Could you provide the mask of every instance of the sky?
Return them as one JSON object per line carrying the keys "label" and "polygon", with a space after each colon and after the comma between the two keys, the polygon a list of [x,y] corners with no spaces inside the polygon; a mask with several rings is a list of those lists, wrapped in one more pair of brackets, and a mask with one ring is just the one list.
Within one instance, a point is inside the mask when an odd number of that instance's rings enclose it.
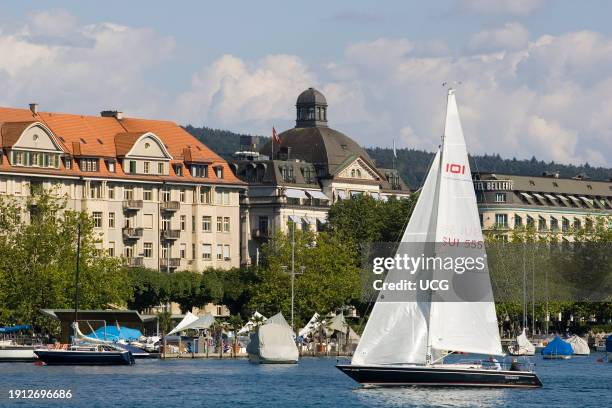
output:
{"label": "sky", "polygon": [[105,109],[118,109],[131,116],[173,120],[180,124],[218,128],[253,134],[270,135],[272,126],[279,130],[294,126],[296,96],[311,85],[323,92],[327,99],[329,125],[367,146],[391,147],[394,139],[398,147],[435,150],[442,134],[446,92],[441,83],[457,83],[457,99],[468,147],[473,154],[498,153],[503,157],[530,158],[612,167],[612,26],[608,21],[612,11],[612,1],[497,0],[442,0],[434,2],[391,1],[244,1],[222,2],[180,1],[23,1],[16,2],[0,1],[0,106],[25,107],[31,102],[38,102],[42,111],[96,114]]}

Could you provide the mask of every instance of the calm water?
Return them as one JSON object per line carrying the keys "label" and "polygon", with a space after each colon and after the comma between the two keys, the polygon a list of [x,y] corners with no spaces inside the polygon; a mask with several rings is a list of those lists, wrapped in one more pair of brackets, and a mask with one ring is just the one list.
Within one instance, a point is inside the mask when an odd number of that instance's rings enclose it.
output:
{"label": "calm water", "polygon": [[[610,406],[612,399],[612,363],[597,363],[604,353],[595,353],[588,357],[576,357],[568,361],[545,361],[535,357],[538,373],[545,385],[542,389],[530,390],[401,388],[397,389],[362,389],[334,367],[336,360],[332,358],[304,358],[295,366],[254,365],[245,360],[139,360],[134,367],[45,367],[32,364],[0,364],[0,407],[11,406],[85,406],[89,408],[116,406],[123,407],[177,407],[270,406],[396,407],[400,406],[465,407],[479,406],[486,407],[591,407]],[[9,400],[7,390],[12,388],[72,389],[74,397],[71,401]]]}

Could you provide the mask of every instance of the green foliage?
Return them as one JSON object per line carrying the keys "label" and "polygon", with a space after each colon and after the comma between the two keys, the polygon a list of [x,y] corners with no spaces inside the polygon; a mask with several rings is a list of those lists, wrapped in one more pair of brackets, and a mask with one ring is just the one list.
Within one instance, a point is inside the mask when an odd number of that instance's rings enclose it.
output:
{"label": "green foliage", "polygon": [[[319,233],[315,238],[313,233],[296,230],[295,235],[295,267],[297,272],[304,265],[304,273],[295,277],[295,304],[296,322],[303,322],[308,320],[314,312],[329,311],[352,302],[359,296],[359,272],[358,261],[351,246],[337,235],[324,232]],[[253,290],[249,304],[250,310],[258,310],[265,314],[271,315],[281,311],[286,317],[290,316],[291,271],[291,238],[287,234],[279,233],[263,248],[265,263],[257,272],[257,282]]]}
{"label": "green foliage", "polygon": [[79,307],[93,309],[125,304],[132,294],[126,271],[121,266],[121,260],[109,257],[96,247],[100,242],[94,230],[92,221],[83,213],[65,210],[65,200],[57,197],[50,192],[39,190],[23,201],[7,198],[0,199],[0,225],[2,229],[0,238],[0,323],[27,323],[40,324],[43,318],[39,312],[41,308],[68,308],[73,307],[77,235],[77,226],[81,225],[80,290]]}

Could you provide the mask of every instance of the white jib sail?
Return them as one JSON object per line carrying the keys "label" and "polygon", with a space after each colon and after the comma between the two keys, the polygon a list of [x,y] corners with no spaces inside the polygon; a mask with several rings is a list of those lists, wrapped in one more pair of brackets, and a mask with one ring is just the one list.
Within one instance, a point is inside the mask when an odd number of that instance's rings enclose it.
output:
{"label": "white jib sail", "polygon": [[[353,365],[408,363],[423,364],[426,356],[429,307],[429,303],[420,301],[410,292],[406,292],[406,301],[384,301],[385,291],[381,291],[371,313],[366,326],[352,360]],[[435,157],[420,194],[411,217],[402,238],[402,243],[425,243],[434,241],[434,227],[432,223],[432,217],[437,211],[436,188],[440,166],[440,151]],[[386,282],[398,282],[401,278],[397,275],[406,271],[389,270],[386,278]],[[409,245],[411,251],[416,251],[415,245]],[[403,250],[401,246],[398,252]]]}
{"label": "white jib sail", "polygon": [[526,329],[523,329],[521,334],[517,337],[517,343],[519,347],[519,351],[525,353],[529,354],[533,354],[535,351],[535,346],[529,341],[527,336],[526,333]]}
{"label": "white jib sail", "polygon": [[[484,248],[483,239],[465,141],[463,134],[453,89],[448,94],[445,128],[440,169],[436,231],[435,240],[438,244],[436,256],[444,256],[444,251],[453,249],[457,254],[457,246],[472,242],[477,248],[480,242],[480,255],[486,256]],[[503,355],[499,336],[498,327],[489,274],[487,266],[481,273],[470,275],[466,273],[454,279],[464,285],[463,279],[469,279],[470,285],[478,287],[479,292],[483,294],[482,301],[473,299],[465,301],[432,301],[429,319],[429,342],[433,350],[445,350],[496,355]],[[470,250],[468,256],[476,256],[478,251]],[[439,244],[444,242],[455,244],[447,246]]]}

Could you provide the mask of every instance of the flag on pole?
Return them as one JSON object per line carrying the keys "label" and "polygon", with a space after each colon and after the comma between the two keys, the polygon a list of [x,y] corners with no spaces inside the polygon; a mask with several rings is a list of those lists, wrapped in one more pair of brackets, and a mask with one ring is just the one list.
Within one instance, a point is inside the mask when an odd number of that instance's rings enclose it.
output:
{"label": "flag on pole", "polygon": [[397,158],[397,154],[396,149],[395,139],[393,139],[393,154],[394,158]]}
{"label": "flag on pole", "polygon": [[272,130],[272,134],[273,142],[279,144],[281,143],[280,138],[278,136],[274,126],[273,126]]}

